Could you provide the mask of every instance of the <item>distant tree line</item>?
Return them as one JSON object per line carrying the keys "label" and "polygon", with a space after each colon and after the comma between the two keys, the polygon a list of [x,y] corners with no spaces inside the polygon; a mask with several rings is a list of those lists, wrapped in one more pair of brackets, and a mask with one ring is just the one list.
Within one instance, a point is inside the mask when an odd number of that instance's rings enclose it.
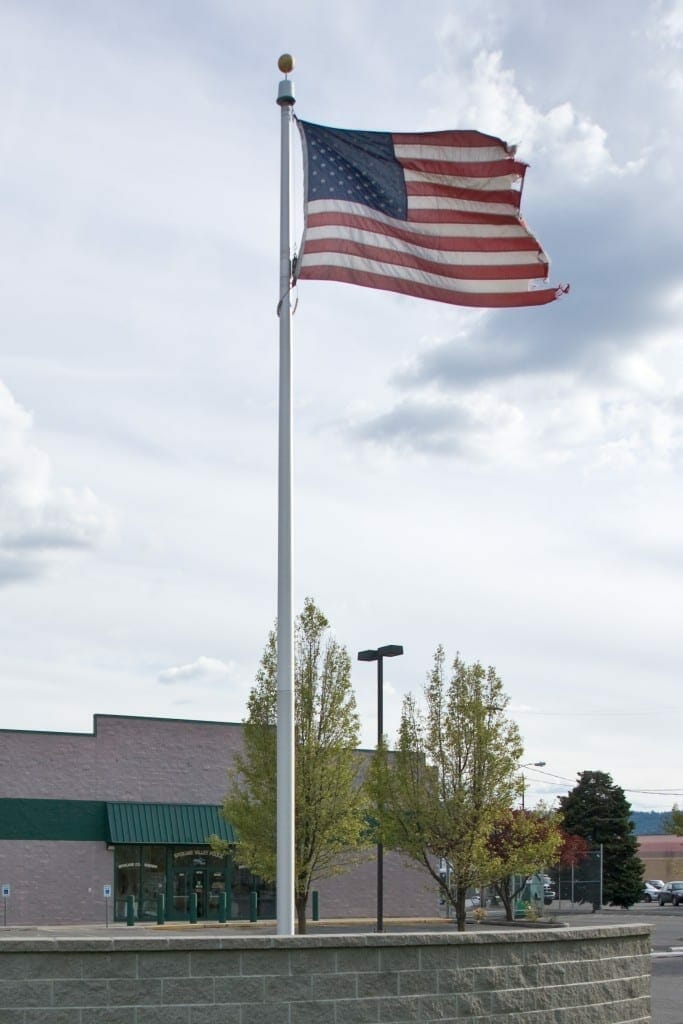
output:
{"label": "distant tree line", "polygon": [[667,830],[666,826],[667,822],[670,817],[670,812],[653,811],[631,811],[631,818],[634,824],[634,830],[636,835],[665,835]]}

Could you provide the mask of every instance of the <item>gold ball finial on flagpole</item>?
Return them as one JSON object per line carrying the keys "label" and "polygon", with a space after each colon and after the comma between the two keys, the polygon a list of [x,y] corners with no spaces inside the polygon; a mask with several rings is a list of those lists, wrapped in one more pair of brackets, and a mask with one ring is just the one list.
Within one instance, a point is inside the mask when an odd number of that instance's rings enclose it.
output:
{"label": "gold ball finial on flagpole", "polygon": [[293,71],[295,64],[294,57],[290,54],[286,53],[280,56],[277,63],[280,71],[286,75]]}

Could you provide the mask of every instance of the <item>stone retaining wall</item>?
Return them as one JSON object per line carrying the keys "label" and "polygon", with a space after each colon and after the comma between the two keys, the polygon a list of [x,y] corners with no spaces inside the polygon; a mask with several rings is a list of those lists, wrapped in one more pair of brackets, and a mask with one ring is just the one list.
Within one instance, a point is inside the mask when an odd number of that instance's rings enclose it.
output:
{"label": "stone retaining wall", "polygon": [[91,938],[20,939],[8,936],[0,939],[0,1024],[258,1024],[394,1024],[454,1021],[481,1024],[495,1018],[497,1024],[617,1024],[650,1021],[650,929],[642,924],[547,930],[296,936],[149,935]]}

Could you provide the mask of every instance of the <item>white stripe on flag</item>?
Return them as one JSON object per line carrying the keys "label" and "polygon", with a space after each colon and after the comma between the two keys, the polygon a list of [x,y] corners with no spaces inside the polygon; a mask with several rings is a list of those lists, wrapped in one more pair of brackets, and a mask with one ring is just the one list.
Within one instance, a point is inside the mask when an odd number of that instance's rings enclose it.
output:
{"label": "white stripe on flag", "polygon": [[455,163],[468,162],[487,162],[505,160],[512,160],[511,156],[503,146],[489,147],[454,147],[434,145],[413,145],[401,143],[394,143],[394,151],[397,159],[412,159],[451,162]]}

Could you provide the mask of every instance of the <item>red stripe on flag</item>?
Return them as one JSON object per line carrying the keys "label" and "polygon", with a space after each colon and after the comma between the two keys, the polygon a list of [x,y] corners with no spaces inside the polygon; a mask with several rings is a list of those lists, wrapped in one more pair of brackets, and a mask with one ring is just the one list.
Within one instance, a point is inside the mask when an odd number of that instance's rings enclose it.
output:
{"label": "red stripe on flag", "polygon": [[517,190],[481,190],[464,188],[441,183],[435,183],[427,181],[406,181],[406,190],[408,195],[431,196],[438,196],[446,198],[461,199],[465,201],[483,203],[489,202],[512,205],[518,209],[521,201],[521,193]]}
{"label": "red stripe on flag", "polygon": [[419,209],[411,208],[408,212],[407,221],[412,222],[442,224],[475,224],[493,226],[509,226],[520,225],[519,217],[512,214],[483,213],[474,211],[463,211],[447,208]]}
{"label": "red stripe on flag", "polygon": [[532,291],[499,293],[493,292],[471,293],[453,291],[415,282],[407,279],[390,277],[344,267],[325,265],[312,267],[302,267],[299,278],[335,281],[353,284],[457,305],[484,308],[504,308],[536,306],[549,303],[557,298],[557,289],[553,288],[540,289]]}
{"label": "red stripe on flag", "polygon": [[511,160],[496,162],[483,162],[449,161],[426,158],[404,157],[397,154],[396,159],[404,169],[429,174],[437,174],[460,178],[466,177],[484,179],[509,176],[513,179],[522,179],[527,165]]}
{"label": "red stripe on flag", "polygon": [[391,137],[395,145],[424,145],[475,148],[487,148],[500,147],[502,152],[506,154],[513,152],[513,148],[499,138],[470,130],[447,130],[423,133],[392,133]]}

